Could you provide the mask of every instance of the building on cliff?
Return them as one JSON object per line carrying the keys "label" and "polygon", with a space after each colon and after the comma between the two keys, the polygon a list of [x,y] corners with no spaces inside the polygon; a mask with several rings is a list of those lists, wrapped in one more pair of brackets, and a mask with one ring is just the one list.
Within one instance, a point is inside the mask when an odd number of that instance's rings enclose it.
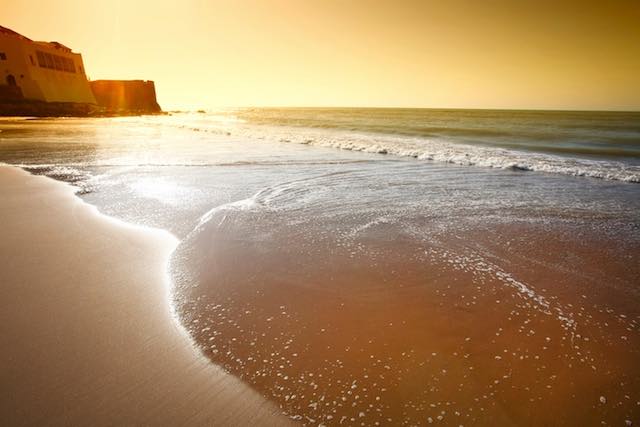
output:
{"label": "building on cliff", "polygon": [[81,54],[75,53],[69,48],[57,42],[42,42],[34,41],[6,27],[0,26],[0,115],[56,116],[121,115],[158,113],[162,111],[157,102],[154,82],[139,80],[106,80],[88,81]]}
{"label": "building on cliff", "polygon": [[34,41],[7,28],[0,26],[0,100],[28,100],[50,102],[60,102],[94,104],[96,101],[87,79],[81,54],[75,53],[69,48],[57,42],[44,42]]}

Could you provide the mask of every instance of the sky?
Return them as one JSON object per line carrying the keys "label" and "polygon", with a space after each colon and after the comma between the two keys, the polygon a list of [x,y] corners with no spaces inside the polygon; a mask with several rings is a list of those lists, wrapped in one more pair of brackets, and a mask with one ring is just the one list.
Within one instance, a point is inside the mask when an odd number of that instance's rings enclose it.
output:
{"label": "sky", "polygon": [[165,110],[244,106],[327,106],[544,109],[640,110],[640,0],[565,1],[531,0],[189,0],[171,1],[131,0],[0,0],[0,23],[34,40],[58,41],[81,53],[90,79],[154,79],[159,101]]}

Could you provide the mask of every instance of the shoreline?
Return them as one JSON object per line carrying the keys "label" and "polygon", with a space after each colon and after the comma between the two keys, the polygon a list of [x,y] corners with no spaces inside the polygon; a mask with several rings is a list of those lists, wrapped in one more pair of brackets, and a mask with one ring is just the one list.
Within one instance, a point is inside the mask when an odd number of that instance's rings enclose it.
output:
{"label": "shoreline", "polygon": [[112,425],[116,424],[229,425],[258,422],[262,425],[286,425],[290,423],[274,405],[237,378],[227,373],[204,357],[173,314],[168,294],[169,286],[166,268],[177,241],[169,232],[132,225],[99,213],[98,209],[77,197],[69,185],[41,176],[35,176],[15,166],[0,165],[0,195],[3,201],[0,211],[4,234],[0,249],[5,266],[0,273],[4,295],[0,317],[3,365],[0,371],[3,386],[0,412],[10,425],[55,424],[73,424]]}
{"label": "shoreline", "polygon": [[[277,128],[248,125],[233,133],[236,123],[217,116],[102,121],[86,119],[9,122],[2,126],[0,161],[82,188],[68,199],[72,207],[80,200],[106,214],[94,224],[50,209],[62,200],[50,191],[32,191],[30,186],[16,187],[15,195],[37,205],[16,208],[14,222],[2,221],[10,238],[24,216],[26,231],[12,239],[21,254],[7,244],[2,268],[18,269],[28,279],[45,261],[54,264],[36,289],[36,303],[23,308],[21,280],[0,280],[17,285],[9,293],[8,333],[20,338],[24,354],[37,351],[61,360],[47,370],[37,357],[22,370],[30,374],[32,393],[22,393],[21,404],[34,396],[44,401],[65,387],[49,387],[50,377],[60,385],[70,367],[86,370],[80,378],[101,393],[85,398],[84,385],[71,387],[70,405],[95,405],[107,396],[110,408],[126,407],[123,389],[137,400],[138,409],[153,418],[158,407],[191,407],[168,421],[120,417],[123,424],[200,424],[264,423],[250,410],[208,418],[194,398],[224,406],[246,390],[264,397],[255,404],[278,409],[286,421],[325,424],[424,424],[428,419],[465,424],[509,424],[522,419],[536,424],[623,423],[638,417],[640,313],[638,307],[640,187],[601,180],[428,162],[295,144],[311,132],[302,128],[285,141],[276,142]],[[181,381],[185,369],[155,359],[196,360],[194,352],[228,373],[213,393]],[[167,302],[163,261],[173,249],[176,240],[154,230],[167,230],[181,240],[170,259],[171,298]],[[78,323],[89,330],[67,354],[58,348],[78,332]],[[6,390],[21,387],[20,369],[9,368]],[[148,374],[145,365],[130,367],[138,351],[159,368]],[[96,366],[106,380],[95,381],[85,365]],[[162,321],[153,333],[144,333],[148,319]],[[109,389],[111,371],[127,376]],[[183,385],[175,394],[175,371]],[[55,424],[63,423],[63,412],[55,412]],[[241,383],[228,398],[229,384]],[[13,339],[3,341],[10,356]],[[112,336],[130,337],[123,345]],[[391,123],[403,128],[404,118]],[[494,121],[497,130],[509,126]]]}

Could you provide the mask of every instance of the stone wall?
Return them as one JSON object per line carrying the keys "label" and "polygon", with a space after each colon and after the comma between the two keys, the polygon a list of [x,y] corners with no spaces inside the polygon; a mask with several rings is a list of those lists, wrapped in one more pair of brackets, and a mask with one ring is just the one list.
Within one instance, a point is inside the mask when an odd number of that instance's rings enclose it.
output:
{"label": "stone wall", "polygon": [[7,102],[15,101],[24,99],[22,91],[19,86],[10,85],[6,85],[0,84],[0,103]]}
{"label": "stone wall", "polygon": [[29,100],[13,100],[0,99],[0,116],[29,117],[96,117],[107,116],[107,113],[94,104],[82,103],[70,103],[48,102]]}
{"label": "stone wall", "polygon": [[98,80],[96,81],[91,81],[90,85],[97,103],[101,107],[112,113],[157,113],[162,111],[156,99],[155,85],[153,81],[133,80]]}

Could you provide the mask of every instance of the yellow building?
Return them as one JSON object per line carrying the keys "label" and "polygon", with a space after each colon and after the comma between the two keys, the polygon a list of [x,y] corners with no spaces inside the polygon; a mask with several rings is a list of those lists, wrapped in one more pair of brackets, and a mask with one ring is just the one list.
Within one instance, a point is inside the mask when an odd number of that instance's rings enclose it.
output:
{"label": "yellow building", "polygon": [[49,102],[67,102],[96,104],[95,99],[86,76],[81,54],[75,53],[69,48],[57,42],[41,42],[33,41],[7,28],[0,26],[0,97],[4,96]]}

